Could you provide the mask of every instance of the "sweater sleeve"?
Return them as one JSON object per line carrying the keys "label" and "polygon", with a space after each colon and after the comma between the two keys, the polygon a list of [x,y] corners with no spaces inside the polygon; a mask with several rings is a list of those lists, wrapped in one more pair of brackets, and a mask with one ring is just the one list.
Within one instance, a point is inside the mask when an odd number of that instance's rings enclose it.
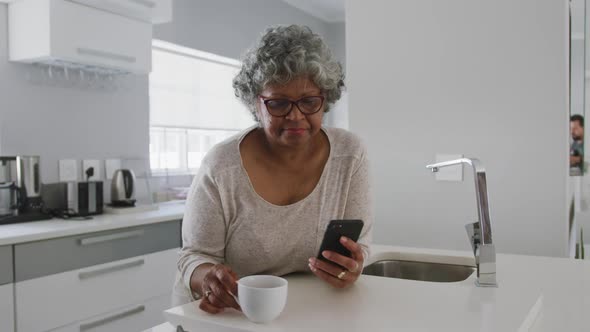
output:
{"label": "sweater sleeve", "polygon": [[216,264],[224,262],[225,240],[227,231],[218,188],[208,166],[203,165],[194,178],[187,197],[185,212],[182,224],[182,246],[177,264],[185,286],[193,293],[190,287],[190,278],[195,269],[203,263],[211,263]]}
{"label": "sweater sleeve", "polygon": [[366,151],[363,146],[358,165],[352,175],[344,213],[344,219],[361,219],[364,223],[358,242],[362,247],[365,263],[370,254],[369,246],[372,240],[372,228],[373,224],[372,205],[370,194],[369,163],[366,155]]}

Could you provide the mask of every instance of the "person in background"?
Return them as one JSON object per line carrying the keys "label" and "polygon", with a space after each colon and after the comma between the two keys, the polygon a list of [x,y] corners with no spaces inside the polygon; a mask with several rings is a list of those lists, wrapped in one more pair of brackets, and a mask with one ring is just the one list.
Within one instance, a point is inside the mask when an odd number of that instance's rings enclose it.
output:
{"label": "person in background", "polygon": [[577,114],[570,116],[571,141],[570,150],[570,168],[579,168],[582,172],[584,161],[584,116]]}
{"label": "person in background", "polygon": [[[372,229],[372,215],[369,196],[369,165],[365,148],[357,136],[343,129],[322,127],[323,116],[340,97],[345,84],[342,66],[335,60],[322,38],[303,25],[268,27],[257,46],[246,53],[241,69],[233,81],[234,93],[250,110],[257,124],[215,146],[206,156],[189,190],[182,227],[183,246],[178,261],[178,273],[174,301],[179,304],[201,298],[200,309],[210,313],[218,313],[229,307],[240,309],[232,295],[237,295],[237,279],[248,275],[261,274],[284,275],[295,272],[310,272],[335,288],[351,287],[358,278],[368,255]],[[325,229],[332,219],[361,219],[365,223],[358,242],[342,237],[339,241],[352,252],[352,259],[330,251],[322,252],[329,262],[316,259]]]}

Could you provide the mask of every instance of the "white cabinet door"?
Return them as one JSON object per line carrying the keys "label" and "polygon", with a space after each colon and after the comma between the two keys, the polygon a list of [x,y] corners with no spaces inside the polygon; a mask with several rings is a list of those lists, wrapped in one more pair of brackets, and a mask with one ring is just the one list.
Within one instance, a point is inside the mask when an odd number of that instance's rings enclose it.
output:
{"label": "white cabinet door", "polygon": [[128,17],[155,24],[169,22],[172,18],[172,0],[68,0],[75,2]]}
{"label": "white cabinet door", "polygon": [[51,331],[53,332],[107,332],[120,331],[124,332],[129,331],[142,331],[165,322],[163,311],[169,309],[171,305],[171,293],[145,301],[141,303],[128,306],[117,309],[104,314],[98,315],[89,319],[62,327]]}
{"label": "white cabinet door", "polygon": [[91,267],[24,281],[17,282],[15,288],[16,296],[17,328],[19,332],[33,332],[44,331],[85,319],[124,307],[130,310],[134,309],[139,312],[144,311],[136,307],[128,308],[135,304],[143,302],[148,299],[171,293],[175,278],[178,248],[112,262]]}
{"label": "white cabinet door", "polygon": [[152,28],[151,24],[65,0],[48,0],[44,1],[28,0],[21,0],[9,5],[9,49],[11,61],[30,62],[51,62],[56,60],[78,64],[117,69],[137,73],[149,73],[151,69],[151,50]]}
{"label": "white cabinet door", "polygon": [[5,331],[10,332],[14,331],[14,314],[13,291],[13,284],[6,284],[1,286],[0,287],[0,331]]}
{"label": "white cabinet door", "polygon": [[52,0],[51,45],[52,56],[64,59],[71,59],[101,66],[106,66],[139,72],[149,72],[151,68],[151,47],[152,29],[150,24],[130,19],[124,17],[66,1],[58,0]]}

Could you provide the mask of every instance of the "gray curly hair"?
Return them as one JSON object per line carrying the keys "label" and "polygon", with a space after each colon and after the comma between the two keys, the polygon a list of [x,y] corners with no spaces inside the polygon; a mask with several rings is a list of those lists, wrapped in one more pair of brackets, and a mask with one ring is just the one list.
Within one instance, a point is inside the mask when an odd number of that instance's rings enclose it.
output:
{"label": "gray curly hair", "polygon": [[321,37],[313,32],[309,27],[296,25],[288,26],[274,26],[267,29],[256,46],[245,53],[242,60],[242,66],[240,71],[233,80],[233,86],[235,94],[249,109],[257,122],[256,109],[257,99],[261,91],[268,85],[285,84],[294,79],[303,76],[309,77],[321,90],[326,99],[324,111],[328,112],[331,105],[340,99],[344,84],[344,72],[341,64],[333,58],[331,51]]}

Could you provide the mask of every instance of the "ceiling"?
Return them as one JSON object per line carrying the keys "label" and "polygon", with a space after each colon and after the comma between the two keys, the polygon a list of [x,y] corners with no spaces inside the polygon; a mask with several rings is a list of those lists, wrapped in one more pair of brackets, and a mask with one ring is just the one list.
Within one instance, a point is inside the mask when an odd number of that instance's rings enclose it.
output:
{"label": "ceiling", "polygon": [[332,23],[337,22],[345,22],[345,0],[282,0],[292,6],[301,10],[326,22]]}

